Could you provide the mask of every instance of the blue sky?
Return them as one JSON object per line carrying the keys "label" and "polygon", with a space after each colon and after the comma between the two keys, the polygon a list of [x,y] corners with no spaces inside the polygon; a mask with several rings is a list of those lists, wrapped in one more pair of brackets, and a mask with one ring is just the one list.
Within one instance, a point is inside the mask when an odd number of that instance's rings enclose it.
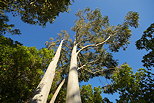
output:
{"label": "blue sky", "polygon": [[[138,29],[131,28],[133,34],[130,40],[131,42],[126,51],[121,50],[117,53],[113,53],[114,57],[114,58],[119,60],[119,65],[124,63],[127,62],[134,70],[135,71],[139,68],[143,68],[141,61],[143,55],[147,52],[143,50],[140,51],[136,49],[135,45],[135,41],[139,39],[143,33],[143,32],[150,24],[154,23],[154,13],[151,12],[154,10],[154,0],[74,0],[75,2],[70,6],[70,10],[69,13],[61,13],[57,18],[53,24],[48,23],[46,27],[44,28],[38,26],[27,24],[22,22],[19,17],[10,17],[11,21],[9,21],[17,26],[15,27],[20,29],[23,35],[15,36],[6,35],[9,37],[22,43],[26,46],[33,46],[38,48],[39,49],[43,47],[45,47],[45,42],[49,40],[50,37],[56,37],[57,33],[58,33],[62,30],[66,30],[70,33],[74,33],[70,31],[70,29],[74,24],[74,20],[75,22],[76,18],[74,14],[79,10],[89,7],[93,9],[99,8],[101,10],[102,14],[102,15],[109,16],[110,24],[112,25],[116,25],[122,23],[127,12],[132,11],[138,12],[140,16],[139,23],[140,25]],[[99,79],[102,81],[106,80],[101,78],[97,78],[96,78],[89,81],[93,86],[98,86],[98,85],[102,86],[102,83],[100,83]],[[118,97],[114,95],[109,97],[115,102],[114,98]]]}

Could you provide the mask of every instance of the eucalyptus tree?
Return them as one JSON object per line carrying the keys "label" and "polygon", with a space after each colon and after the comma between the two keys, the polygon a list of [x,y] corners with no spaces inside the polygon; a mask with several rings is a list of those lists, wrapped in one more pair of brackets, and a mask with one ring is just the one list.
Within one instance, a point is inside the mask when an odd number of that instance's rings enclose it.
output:
{"label": "eucalyptus tree", "polygon": [[31,102],[42,103],[46,103],[50,90],[54,77],[58,61],[59,61],[60,54],[63,42],[63,39],[60,44],[54,57],[50,63],[41,81],[36,89],[34,97],[33,97]]}
{"label": "eucalyptus tree", "polygon": [[[64,61],[60,63],[65,64],[63,65],[59,65],[63,67],[63,68],[68,68],[67,62],[68,63],[70,63],[70,67],[68,77],[66,102],[69,103],[81,103],[81,100],[79,86],[79,81],[83,80],[86,81],[93,77],[101,75],[105,75],[107,77],[106,73],[108,75],[110,70],[111,72],[116,65],[117,67],[117,61],[113,59],[112,54],[106,51],[109,50],[113,52],[118,52],[119,49],[122,48],[125,50],[127,46],[128,43],[129,45],[129,39],[131,35],[131,31],[129,28],[130,26],[136,28],[138,25],[138,19],[139,17],[137,12],[130,12],[127,14],[123,23],[116,26],[111,26],[109,22],[109,20],[107,16],[102,16],[100,10],[98,9],[93,10],[93,11],[88,8],[87,9],[79,11],[76,15],[78,18],[75,23],[75,26],[71,29],[73,30],[75,34],[73,39],[68,37],[71,35],[65,31],[59,34],[59,37],[65,36],[68,40],[64,44],[62,55]],[[79,69],[79,75],[77,69]],[[63,71],[67,71],[67,69],[66,70]],[[65,56],[63,55],[66,54]],[[70,56],[71,53],[71,58]]]}

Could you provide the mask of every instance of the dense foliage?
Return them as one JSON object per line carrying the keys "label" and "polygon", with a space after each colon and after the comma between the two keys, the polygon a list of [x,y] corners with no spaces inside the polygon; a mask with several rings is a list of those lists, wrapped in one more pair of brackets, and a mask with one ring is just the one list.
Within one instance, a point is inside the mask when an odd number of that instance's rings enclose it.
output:
{"label": "dense foliage", "polygon": [[0,82],[1,80],[0,87],[0,102],[3,103],[21,103],[27,101],[28,98],[32,96],[32,93],[33,91],[37,86],[40,80],[42,75],[43,75],[46,68],[51,60],[53,56],[53,52],[54,51],[43,48],[39,50],[38,50],[34,47],[28,47],[22,46],[19,42],[15,41],[12,40],[3,36],[0,36]]}
{"label": "dense foliage", "polygon": [[111,78],[112,84],[104,87],[104,92],[107,93],[114,93],[116,92],[120,94],[118,101],[117,99],[117,103],[142,103],[152,103],[150,102],[154,101],[154,74],[150,71],[148,71],[144,69],[137,69],[139,70],[135,73],[133,73],[132,68],[131,68],[126,64],[125,64],[118,68],[116,68],[116,72],[114,74]]}
{"label": "dense foliage", "polygon": [[91,85],[83,85],[81,88],[81,98],[83,103],[104,103],[103,99],[101,95],[102,91],[101,87],[94,87],[93,89]]}
{"label": "dense foliage", "polygon": [[8,32],[12,34],[19,34],[19,29],[12,29],[13,26],[14,28],[14,24],[8,24],[9,18],[8,19],[8,14],[11,13],[14,15],[12,16],[20,16],[22,21],[31,24],[38,24],[42,26],[45,26],[47,22],[48,22],[52,23],[57,16],[58,16],[60,12],[64,12],[68,11],[68,6],[72,3],[70,2],[74,0],[70,0],[36,0],[4,0],[0,0],[0,34],[6,34],[4,33]]}
{"label": "dense foliage", "polygon": [[151,26],[146,29],[148,30],[145,30],[143,35],[142,36],[136,43],[137,49],[145,49],[145,50],[150,52],[144,56],[143,55],[143,60],[141,61],[145,64],[142,66],[148,67],[146,68],[153,67],[154,67],[154,23],[150,25]]}

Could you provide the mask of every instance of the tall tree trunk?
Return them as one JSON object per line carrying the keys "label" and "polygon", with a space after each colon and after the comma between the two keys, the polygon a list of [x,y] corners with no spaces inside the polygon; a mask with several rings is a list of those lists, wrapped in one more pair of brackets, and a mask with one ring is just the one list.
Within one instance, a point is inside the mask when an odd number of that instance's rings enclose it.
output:
{"label": "tall tree trunk", "polygon": [[62,46],[63,40],[62,40],[53,59],[50,63],[47,69],[45,74],[44,75],[44,76],[36,89],[34,97],[32,98],[31,103],[46,103],[50,90],[53,80],[55,73],[55,72],[57,65],[59,59]]}
{"label": "tall tree trunk", "polygon": [[63,79],[61,83],[59,85],[51,99],[50,103],[54,103],[59,92],[65,81],[65,79]]}
{"label": "tall tree trunk", "polygon": [[81,103],[81,99],[79,85],[78,79],[77,64],[77,46],[76,44],[73,48],[71,58],[70,68],[68,78],[67,90],[66,103]]}

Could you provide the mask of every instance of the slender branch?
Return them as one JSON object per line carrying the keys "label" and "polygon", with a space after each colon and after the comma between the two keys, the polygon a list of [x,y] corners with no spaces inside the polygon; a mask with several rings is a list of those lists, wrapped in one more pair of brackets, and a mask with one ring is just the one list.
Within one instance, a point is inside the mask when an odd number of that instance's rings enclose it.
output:
{"label": "slender branch", "polygon": [[81,62],[79,56],[77,56],[77,57],[79,61],[79,65],[81,65]]}
{"label": "slender branch", "polygon": [[109,36],[106,40],[100,43],[96,44],[96,46],[103,44],[109,40],[111,36]]}
{"label": "slender branch", "polygon": [[79,54],[83,57],[82,60],[83,61],[87,61],[87,58],[86,60],[85,55],[84,57],[82,53],[81,55],[81,51]]}
{"label": "slender branch", "polygon": [[109,40],[111,36],[109,36],[106,40],[97,44],[95,44],[87,45],[81,48],[77,53],[78,56],[78,52],[79,53],[84,49],[90,47],[92,47],[97,46],[103,44]]}
{"label": "slender branch", "polygon": [[[94,75],[98,73],[106,73],[104,72],[108,69],[105,69],[93,71],[87,69],[83,69],[85,70],[92,74],[94,74]],[[109,67],[109,70],[116,70],[112,68],[110,69]],[[76,69],[79,70],[83,68],[81,68]]]}
{"label": "slender branch", "polygon": [[64,78],[59,85],[52,97],[50,101],[50,103],[54,103],[59,92],[63,85],[65,81],[65,78]]}
{"label": "slender branch", "polygon": [[86,63],[78,68],[78,70],[79,70],[86,66],[87,64],[91,64],[99,60],[100,59],[95,59],[97,60],[94,60],[90,62]]}

